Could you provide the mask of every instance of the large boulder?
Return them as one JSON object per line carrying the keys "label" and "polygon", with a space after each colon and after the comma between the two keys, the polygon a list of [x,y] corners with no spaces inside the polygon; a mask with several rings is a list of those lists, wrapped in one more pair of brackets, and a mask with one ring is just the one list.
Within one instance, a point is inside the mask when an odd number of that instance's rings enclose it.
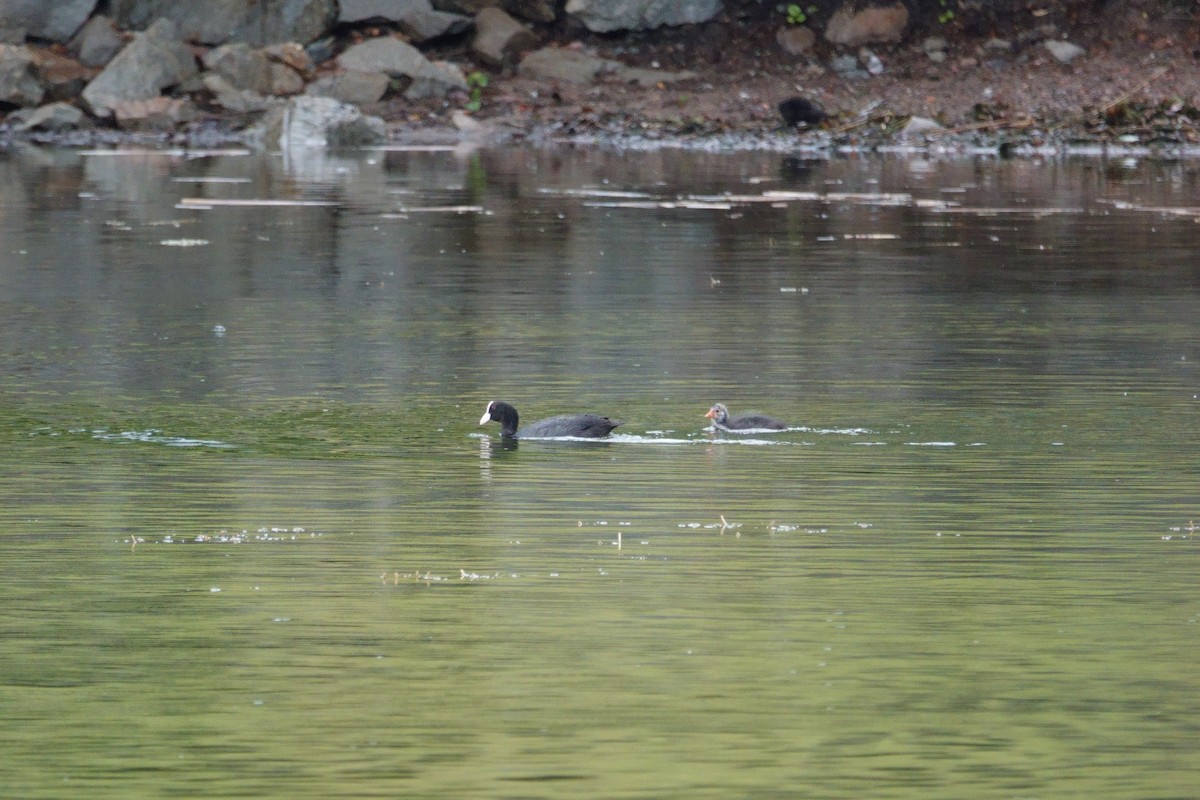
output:
{"label": "large boulder", "polygon": [[405,99],[414,100],[432,97],[443,97],[455,90],[467,91],[469,87],[461,69],[451,63],[443,61],[430,62],[416,75],[408,89],[404,93]]}
{"label": "large boulder", "polygon": [[83,26],[97,5],[97,0],[3,0],[0,4],[0,29],[22,29],[30,37],[55,42],[66,42]]}
{"label": "large boulder", "polygon": [[159,96],[164,89],[176,85],[198,73],[198,67],[192,52],[179,38],[177,28],[169,21],[164,19],[156,22],[127,45],[82,92],[82,99],[94,115],[104,118],[112,117],[116,106],[123,103],[149,100]]}
{"label": "large boulder", "polygon": [[597,32],[607,32],[617,30],[648,30],[660,27],[699,23],[711,20],[721,9],[721,0],[568,0],[565,7],[566,13],[577,18],[590,30]]}
{"label": "large boulder", "polygon": [[475,18],[476,32],[471,45],[472,51],[484,62],[498,67],[514,61],[519,53],[533,49],[537,44],[538,38],[529,28],[522,24],[498,7],[484,8]]}
{"label": "large boulder", "polygon": [[271,78],[271,85],[270,94],[276,96],[287,96],[297,94],[303,91],[305,87],[305,80],[301,73],[283,63],[272,62],[270,66]]}
{"label": "large boulder", "polygon": [[236,86],[223,75],[213,72],[204,74],[202,84],[211,97],[214,104],[227,111],[238,114],[250,114],[264,111],[277,101],[255,90]]}
{"label": "large boulder", "polygon": [[864,44],[880,42],[898,42],[902,39],[909,20],[909,12],[901,2],[894,5],[869,7],[857,10],[850,6],[844,6],[833,14],[825,28],[825,38],[832,44],[850,47],[857,47]]}
{"label": "large boulder", "polygon": [[366,22],[377,22],[396,25],[414,41],[422,42],[442,36],[460,33],[471,25],[469,16],[435,10],[429,0],[340,0],[338,22],[344,24],[358,24]]}
{"label": "large boulder", "polygon": [[308,95],[331,98],[341,102],[360,106],[378,102],[386,93],[392,80],[386,74],[378,72],[364,72],[356,70],[343,70],[323,75],[310,83],[303,92]]}
{"label": "large boulder", "polygon": [[19,109],[8,116],[7,121],[15,133],[24,133],[34,131],[44,131],[57,132],[69,130],[83,129],[91,127],[91,122],[83,112],[72,104],[64,102],[57,102],[35,108]]}
{"label": "large boulder", "polygon": [[262,121],[247,133],[247,142],[253,145],[273,149],[348,147],[382,144],[387,140],[386,126],[381,118],[365,115],[357,108],[330,98],[300,95],[267,112]]}
{"label": "large boulder", "polygon": [[312,75],[314,67],[312,61],[307,52],[300,44],[294,42],[271,45],[261,50],[270,62],[271,86],[270,94],[277,96],[285,96],[297,94],[304,90],[306,80]]}
{"label": "large boulder", "polygon": [[337,63],[343,69],[382,73],[395,77],[416,77],[430,62],[421,52],[411,45],[393,36],[382,36],[362,42],[349,48],[338,57]]}
{"label": "large boulder", "polygon": [[264,51],[252,48],[244,43],[238,42],[220,46],[206,53],[201,60],[206,69],[221,76],[233,87],[240,90],[249,90],[264,95],[272,93],[272,84],[271,61]]}
{"label": "large boulder", "polygon": [[125,46],[126,41],[111,19],[102,15],[93,16],[77,33],[68,44],[68,52],[82,64],[89,67],[103,67]]}
{"label": "large boulder", "polygon": [[46,92],[37,76],[34,56],[27,47],[16,45],[0,45],[0,102],[21,107],[30,107],[40,105]]}
{"label": "large boulder", "polygon": [[183,39],[211,45],[239,41],[258,46],[290,41],[309,43],[326,33],[336,19],[336,0],[258,0],[252,3],[245,0],[110,0],[110,14],[125,28],[142,29],[158,18],[169,18],[177,24]]}
{"label": "large boulder", "polygon": [[580,84],[592,83],[599,75],[617,70],[622,65],[618,62],[599,58],[571,49],[552,47],[547,47],[529,53],[520,63],[518,70],[521,75],[535,79]]}

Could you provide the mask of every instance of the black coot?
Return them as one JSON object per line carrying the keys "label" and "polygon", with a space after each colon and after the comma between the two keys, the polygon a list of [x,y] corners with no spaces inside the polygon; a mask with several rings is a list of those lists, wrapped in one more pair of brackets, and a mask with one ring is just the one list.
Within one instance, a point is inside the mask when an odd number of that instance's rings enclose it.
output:
{"label": "black coot", "polygon": [[518,411],[511,405],[502,401],[491,401],[480,421],[480,426],[492,421],[500,423],[502,437],[523,438],[551,438],[566,437],[599,438],[607,436],[611,431],[622,423],[603,416],[592,414],[575,414],[561,415],[537,421],[518,430]]}
{"label": "black coot", "polygon": [[713,426],[721,430],[732,431],[759,430],[787,430],[788,424],[767,415],[752,412],[734,417],[730,417],[728,410],[723,404],[718,403],[713,405],[705,416],[713,421]]}

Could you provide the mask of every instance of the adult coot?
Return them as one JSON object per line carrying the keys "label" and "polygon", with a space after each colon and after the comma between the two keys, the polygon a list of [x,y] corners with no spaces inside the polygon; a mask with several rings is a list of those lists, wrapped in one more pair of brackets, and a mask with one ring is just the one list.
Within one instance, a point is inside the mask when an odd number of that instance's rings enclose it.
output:
{"label": "adult coot", "polygon": [[530,424],[518,430],[518,411],[511,405],[502,401],[491,401],[480,421],[480,426],[492,421],[501,424],[501,436],[521,439],[566,437],[599,438],[607,436],[611,431],[622,423],[603,416],[592,414],[570,414],[551,417]]}
{"label": "adult coot", "polygon": [[728,431],[763,430],[784,430],[788,427],[786,423],[767,415],[756,413],[749,413],[730,418],[728,410],[723,404],[717,403],[712,406],[705,417],[712,420],[715,428]]}

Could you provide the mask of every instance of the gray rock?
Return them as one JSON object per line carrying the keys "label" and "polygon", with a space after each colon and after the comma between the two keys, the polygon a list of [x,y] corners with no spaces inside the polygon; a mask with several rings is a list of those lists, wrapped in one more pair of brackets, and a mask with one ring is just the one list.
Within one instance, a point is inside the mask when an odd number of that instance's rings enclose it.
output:
{"label": "gray rock", "polygon": [[262,48],[262,52],[273,62],[287,66],[303,76],[310,76],[315,66],[306,48],[295,42],[289,42],[271,45]]}
{"label": "gray rock", "polygon": [[335,0],[259,0],[255,2],[234,0],[109,0],[110,13],[122,27],[138,30],[146,27],[158,18],[168,18],[177,24],[183,39],[211,45],[240,41],[256,46],[292,41],[307,43],[326,33],[336,19]]}
{"label": "gray rock", "polygon": [[936,36],[931,36],[924,39],[922,43],[922,49],[928,55],[937,52],[943,52],[947,50],[948,46],[948,42],[944,37]]}
{"label": "gray rock", "polygon": [[473,22],[468,16],[435,10],[431,8],[415,10],[396,23],[401,31],[414,41],[423,42],[440,37],[455,35],[467,30]]}
{"label": "gray rock", "polygon": [[464,74],[459,68],[449,62],[438,61],[429,63],[418,75],[414,76],[412,84],[404,93],[405,99],[416,100],[431,97],[443,97],[455,90],[467,91],[468,87]]}
{"label": "gray rock", "polygon": [[337,63],[343,69],[367,72],[384,73],[393,77],[416,77],[431,62],[414,47],[393,36],[384,36],[365,41],[349,48],[338,57]]}
{"label": "gray rock", "polygon": [[1084,48],[1070,42],[1054,39],[1044,41],[1043,45],[1051,54],[1055,60],[1062,64],[1069,64],[1087,52]]}
{"label": "gray rock", "polygon": [[699,23],[711,20],[721,9],[721,0],[568,0],[565,7],[566,13],[577,18],[590,30],[596,32],[605,32],[617,30],[649,30],[665,25],[670,26]]}
{"label": "gray rock", "polygon": [[331,98],[304,95],[294,98],[268,111],[263,120],[247,133],[247,143],[266,148],[294,149],[373,145],[385,142],[387,138],[386,126],[381,118],[364,115],[357,107],[341,103]]}
{"label": "gray rock", "polygon": [[305,78],[298,72],[286,64],[273,62],[270,64],[271,82],[270,94],[274,96],[288,96],[300,93],[305,89]]}
{"label": "gray rock", "polygon": [[157,97],[164,89],[178,84],[196,74],[198,67],[190,49],[179,39],[175,26],[166,19],[158,21],[128,44],[82,92],[82,98],[92,113],[99,117],[112,117],[117,104],[148,100]]}
{"label": "gray rock", "polygon": [[91,17],[70,42],[67,50],[82,64],[89,67],[103,67],[126,45],[126,41],[110,18],[102,15]]}
{"label": "gray rock", "polygon": [[429,0],[340,0],[338,22],[344,24],[356,24],[371,21],[395,24],[414,41],[420,42],[441,36],[458,34],[471,25],[470,17],[458,14],[435,10]]}
{"label": "gray rock", "polygon": [[271,94],[272,85],[271,61],[263,50],[257,50],[242,42],[220,45],[202,56],[202,62],[207,69],[223,77],[233,89],[248,90],[262,95]]}
{"label": "gray rock", "polygon": [[37,76],[34,57],[28,48],[18,45],[0,45],[0,102],[23,107],[33,107],[41,104],[45,91]]}
{"label": "gray rock", "polygon": [[857,58],[852,55],[841,55],[831,59],[829,63],[829,68],[834,72],[845,77],[867,77],[868,73],[861,69]]}
{"label": "gray rock", "polygon": [[528,53],[520,63],[518,70],[521,75],[537,79],[580,84],[592,83],[598,75],[618,69],[621,65],[616,62],[591,56],[578,51],[554,47],[548,47]]}
{"label": "gray rock", "polygon": [[3,0],[0,4],[0,28],[23,29],[28,36],[54,42],[66,42],[83,26],[97,5],[97,0]]}
{"label": "gray rock", "polygon": [[1013,48],[1012,41],[996,37],[992,37],[982,44],[982,48],[985,53],[992,52],[1010,52]]}
{"label": "gray rock", "polygon": [[825,37],[831,44],[855,47],[864,44],[882,42],[899,42],[902,38],[909,19],[909,12],[903,4],[897,3],[891,6],[867,7],[857,11],[848,5],[839,8],[831,17],[826,27]]}
{"label": "gray rock", "polygon": [[235,85],[225,76],[218,73],[210,72],[203,77],[203,84],[205,88],[211,95],[215,104],[227,111],[241,114],[258,113],[266,110],[275,100],[251,89],[241,88]]}
{"label": "gray rock", "polygon": [[356,105],[364,105],[377,102],[384,97],[392,80],[388,75],[378,72],[364,72],[356,70],[343,70],[338,72],[324,75],[309,84],[304,91],[307,95],[330,98],[345,103]]}
{"label": "gray rock", "polygon": [[243,0],[210,0],[206,2],[182,2],[178,0],[109,0],[108,6],[109,14],[121,28],[138,31],[146,29],[158,19],[169,19],[176,25],[182,39],[209,45],[222,44],[232,39],[235,33],[248,19],[248,4]]}
{"label": "gray rock", "polygon": [[533,49],[538,44],[538,37],[528,28],[497,7],[484,8],[475,18],[476,33],[471,44],[472,51],[483,61],[494,66],[502,66],[508,63],[512,63],[521,52]]}
{"label": "gray rock", "polygon": [[898,135],[903,140],[921,138],[928,134],[944,130],[944,127],[934,120],[929,118],[912,116],[900,131]]}
{"label": "gray rock", "polygon": [[431,3],[425,0],[369,0],[340,0],[339,7],[338,24],[352,24],[368,22],[378,22],[395,23],[414,7],[421,6],[432,8]]}
{"label": "gray rock", "polygon": [[26,31],[22,28],[0,27],[0,44],[10,44],[19,45],[25,43],[27,36]]}
{"label": "gray rock", "polygon": [[92,124],[88,117],[79,109],[70,103],[58,102],[34,108],[20,109],[10,114],[7,120],[14,132],[19,133],[34,131],[60,131],[91,128]]}
{"label": "gray rock", "polygon": [[776,35],[776,40],[779,45],[789,56],[801,56],[811,52],[816,42],[816,34],[809,28],[802,26],[789,25],[778,28]]}
{"label": "gray rock", "polygon": [[[231,39],[260,47],[285,42],[310,42],[326,34],[336,19],[336,0],[278,0],[274,2],[259,2],[247,3],[243,0],[242,5],[248,8],[247,18]],[[199,2],[202,7],[208,4]]]}

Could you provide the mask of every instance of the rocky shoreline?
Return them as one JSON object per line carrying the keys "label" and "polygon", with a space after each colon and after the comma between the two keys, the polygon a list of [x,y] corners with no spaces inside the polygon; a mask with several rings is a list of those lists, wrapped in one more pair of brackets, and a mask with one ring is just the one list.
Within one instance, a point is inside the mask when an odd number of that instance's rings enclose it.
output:
{"label": "rocky shoreline", "polygon": [[[570,0],[568,15],[551,2],[487,5],[470,14],[431,7],[429,0],[282,0],[272,8],[328,6],[316,23],[297,13],[242,23],[257,35],[217,44],[206,41],[225,35],[196,26],[224,4],[175,3],[175,17],[158,15],[137,31],[95,11],[95,1],[77,0],[75,22],[53,18],[59,29],[35,28],[36,18],[0,19],[8,44],[0,44],[0,103],[10,110],[0,126],[0,140],[75,146],[134,143],[203,147],[237,143],[264,147],[515,141],[597,143],[625,147],[683,147],[821,152],[868,149],[974,151],[1009,153],[1090,152],[1200,154],[1200,43],[1196,25],[1182,26],[1162,2],[1109,3],[1105,13],[1081,17],[1078,2],[1045,2],[983,35],[975,29],[913,18],[901,3],[863,10],[839,6],[820,25],[785,19],[772,7],[724,11],[708,0],[642,4],[642,8],[673,8],[683,21],[614,20],[601,12],[634,4],[602,0]],[[126,0],[126,15],[152,1]],[[249,5],[230,1],[229,15]]]}

